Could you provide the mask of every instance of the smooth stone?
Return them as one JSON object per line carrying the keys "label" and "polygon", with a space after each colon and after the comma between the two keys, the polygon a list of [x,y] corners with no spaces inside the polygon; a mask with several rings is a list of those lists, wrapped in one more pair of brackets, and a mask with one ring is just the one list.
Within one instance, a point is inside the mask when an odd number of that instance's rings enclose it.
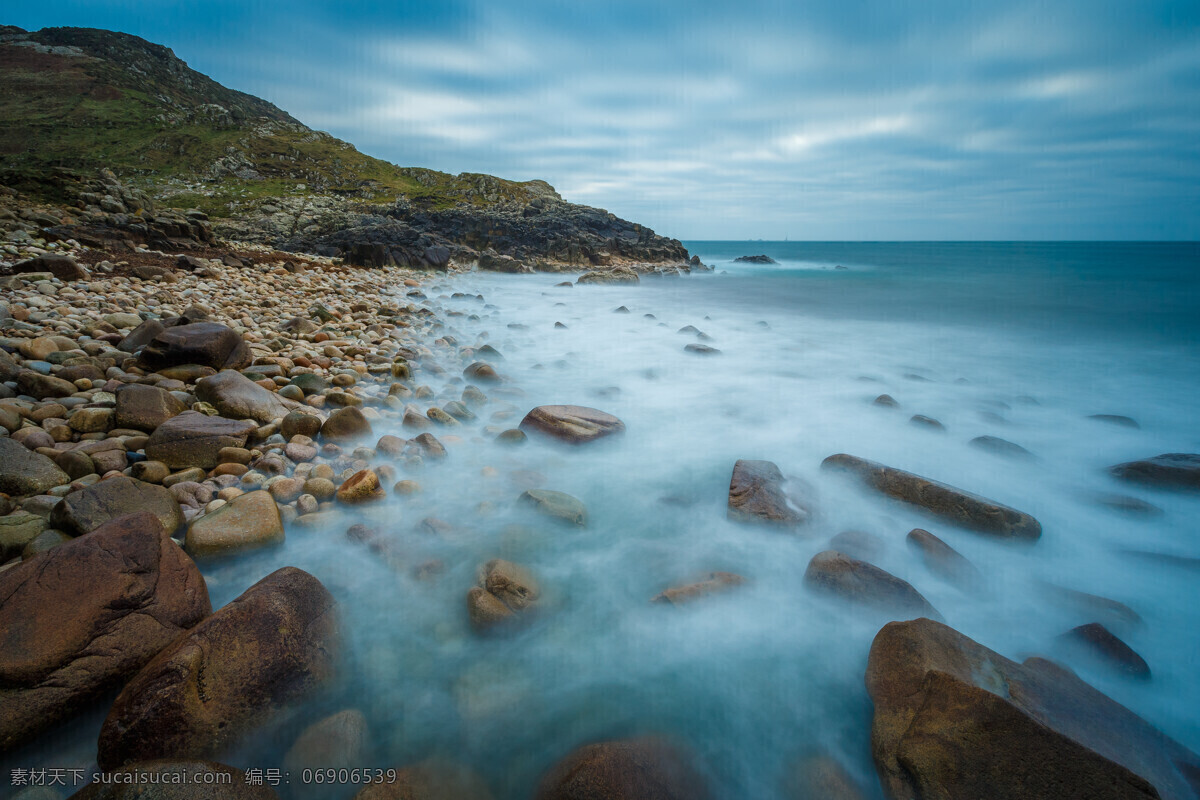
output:
{"label": "smooth stone", "polygon": [[581,444],[594,441],[603,437],[623,433],[626,429],[624,423],[616,417],[593,408],[569,405],[535,406],[521,421],[519,428],[527,432],[534,431],[573,444]]}
{"label": "smooth stone", "polygon": [[0,517],[0,564],[20,556],[26,546],[40,535],[48,526],[47,520],[39,515],[23,512],[18,512]]}
{"label": "smooth stone", "polygon": [[[417,445],[425,456],[435,459],[439,459],[443,458],[447,455],[447,451],[441,441],[431,434],[426,432],[419,435],[410,440]],[[448,436],[447,441],[450,440]]]}
{"label": "smooth stone", "polygon": [[126,384],[116,391],[115,424],[117,428],[127,428],[152,433],[158,426],[188,409],[185,404],[167,391],[157,387],[139,384]]}
{"label": "smooth stone", "polygon": [[916,528],[907,533],[906,542],[918,552],[929,571],[966,593],[980,593],[984,587],[983,576],[972,563],[938,537],[923,529]]}
{"label": "smooth stone", "polygon": [[1140,429],[1139,423],[1135,420],[1127,416],[1110,414],[1095,414],[1087,416],[1089,419],[1129,428]]}
{"label": "smooth stone", "polygon": [[131,466],[131,475],[134,479],[149,483],[160,484],[170,473],[169,469],[166,464],[158,461],[142,461]]}
{"label": "smooth stone", "polygon": [[277,503],[268,491],[251,491],[238,496],[216,511],[205,515],[192,522],[187,531],[184,546],[189,554],[197,558],[280,544],[284,541],[284,526]]}
{"label": "smooth stone", "polygon": [[737,521],[763,523],[788,527],[795,527],[808,520],[812,511],[783,490],[785,480],[780,470],[773,462],[741,459],[736,462],[732,473],[727,502],[727,518]]}
{"label": "smooth stone", "polygon": [[285,439],[291,440],[294,436],[305,436],[313,439],[320,433],[323,420],[314,414],[307,413],[300,411],[292,411],[283,417],[280,430]]}
{"label": "smooth stone", "polygon": [[357,472],[349,478],[337,489],[336,496],[339,502],[350,504],[356,504],[380,500],[386,497],[386,492],[382,489],[377,473],[370,469],[365,469]]}
{"label": "smooth stone", "polygon": [[337,409],[325,420],[320,429],[320,434],[324,439],[334,442],[344,442],[370,436],[372,432],[371,423],[359,408],[351,406]]}
{"label": "smooth stone", "polygon": [[183,526],[184,519],[178,504],[166,488],[122,475],[103,480],[93,485],[67,495],[51,512],[49,520],[52,527],[74,535],[85,534],[116,518],[139,511],[147,511],[153,514],[167,533],[171,534]]}
{"label": "smooth stone", "polygon": [[804,576],[805,585],[823,593],[837,596],[858,604],[892,612],[941,618],[938,613],[920,593],[907,582],[869,563],[836,551],[822,551],[810,560]]}
{"label": "smooth stone", "polygon": [[682,586],[670,588],[652,598],[652,602],[676,605],[683,605],[713,594],[722,593],[745,583],[745,579],[741,576],[731,572],[711,572],[699,581]]}
{"label": "smooth stone", "polygon": [[587,520],[586,508],[580,500],[568,494],[556,491],[539,489],[530,489],[520,495],[519,500],[534,507],[540,513],[561,521],[582,527],[586,526]]}
{"label": "smooth stone", "polygon": [[187,364],[195,364],[220,369],[240,369],[250,365],[251,359],[250,349],[240,335],[226,326],[212,322],[197,322],[163,329],[138,354],[138,362],[145,369],[152,372],[165,368]]}
{"label": "smooth stone", "polygon": [[296,403],[281,397],[276,393],[265,389],[237,371],[223,370],[214,375],[200,380],[196,386],[195,395],[200,401],[209,403],[223,416],[233,419],[251,419],[265,423],[284,417],[296,408]]}
{"label": "smooth stone", "polygon": [[968,443],[972,446],[1003,457],[1018,459],[1034,459],[1035,457],[1029,450],[1017,444],[995,436],[980,436],[973,439]]}
{"label": "smooth stone", "polygon": [[1145,459],[1118,464],[1110,468],[1110,473],[1116,477],[1126,481],[1159,487],[1174,488],[1200,489],[1200,454],[1170,453]]}
{"label": "smooth stone", "polygon": [[1067,641],[1086,647],[1092,654],[1109,664],[1119,672],[1137,678],[1147,680],[1151,678],[1151,671],[1144,659],[1123,641],[1097,621],[1076,627],[1063,636]]}
{"label": "smooth stone", "polygon": [[28,543],[21,553],[21,558],[27,560],[38,554],[49,550],[73,539],[74,538],[60,531],[48,529],[38,535],[35,539]]}
{"label": "smooth stone", "polygon": [[218,416],[211,416],[193,411],[186,411],[164,422],[151,435],[144,448],[146,456],[151,459],[161,461],[173,469],[194,466],[209,469],[217,465],[219,452],[225,447],[243,447],[249,435],[257,430],[253,422],[228,419]]}

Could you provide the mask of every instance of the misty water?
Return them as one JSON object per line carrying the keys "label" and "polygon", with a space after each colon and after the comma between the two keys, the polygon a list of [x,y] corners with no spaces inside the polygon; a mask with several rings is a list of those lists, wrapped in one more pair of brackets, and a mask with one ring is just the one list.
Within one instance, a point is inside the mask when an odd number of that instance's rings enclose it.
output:
{"label": "misty water", "polygon": [[[448,459],[398,476],[418,480],[425,491],[343,514],[327,530],[290,526],[283,547],[204,566],[216,608],[280,565],[295,565],[315,574],[339,600],[346,655],[338,685],[224,759],[238,766],[274,767],[303,725],[343,708],[360,708],[371,725],[369,767],[394,767],[439,754],[479,769],[498,798],[527,798],[548,766],[579,744],[643,733],[667,734],[691,748],[721,797],[777,797],[780,778],[797,755],[819,748],[835,756],[875,796],[879,792],[868,750],[871,705],[862,681],[871,639],[889,617],[809,592],[801,582],[808,561],[842,530],[868,531],[884,542],[873,563],[912,583],[956,629],[1011,658],[1049,654],[1192,749],[1200,749],[1199,596],[1195,566],[1129,554],[1132,550],[1200,558],[1200,496],[1120,484],[1104,468],[1129,459],[1200,449],[1200,252],[1195,245],[698,243],[688,246],[717,271],[629,286],[554,286],[566,276],[470,274],[431,282],[422,288],[459,346],[493,345],[508,383],[492,388],[477,421],[447,432]],[[818,470],[823,458],[844,451],[956,485],[1032,514],[1044,526],[1041,541],[1019,546],[949,526]],[[815,492],[817,516],[795,534],[726,520],[730,471],[738,458],[767,459]],[[532,623],[508,635],[480,638],[469,628],[464,599],[479,565],[497,556],[528,566],[540,582],[543,597]],[[574,449],[539,440],[509,448],[490,441],[537,404],[595,406],[624,420],[626,434]],[[1137,682],[1058,644],[1061,633],[1093,620],[1106,623],[1148,661],[1154,678]],[[904,541],[913,527],[926,527],[969,558],[985,576],[981,593],[965,594],[929,572]],[[576,495],[588,508],[586,528],[559,527],[515,501],[534,484]],[[683,608],[649,603],[651,596],[716,570],[738,572],[748,584]],[[463,363],[450,347],[433,351],[445,374],[419,370],[414,383],[432,386],[440,404],[461,394]],[[1134,608],[1142,624],[1115,619],[1052,593],[1047,583],[1111,598]],[[355,521],[381,529],[400,555],[390,564],[343,533]],[[982,434],[1003,437],[1032,451],[1036,460],[1009,460],[967,444]],[[82,751],[94,741],[102,709],[58,740]],[[1160,511],[1134,514],[1105,502],[1114,493],[1142,499]],[[691,324],[719,354],[686,353]],[[761,253],[775,257],[776,265],[737,264],[733,257]],[[1128,415],[1140,429],[1090,419],[1095,414]],[[909,423],[915,413],[938,419],[944,433]],[[450,524],[441,535],[420,529],[429,516]],[[418,578],[417,567],[437,559],[441,574]],[[899,409],[871,405],[882,392],[896,398]]]}

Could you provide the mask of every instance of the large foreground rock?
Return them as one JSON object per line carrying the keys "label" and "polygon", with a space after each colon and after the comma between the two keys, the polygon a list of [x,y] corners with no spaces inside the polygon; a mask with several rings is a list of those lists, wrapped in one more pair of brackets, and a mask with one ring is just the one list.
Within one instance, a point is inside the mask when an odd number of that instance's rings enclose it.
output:
{"label": "large foreground rock", "polygon": [[114,774],[108,782],[89,783],[85,788],[73,795],[70,800],[278,800],[278,795],[271,787],[263,784],[261,777],[249,781],[242,770],[215,762],[195,760],[157,760],[136,763]]}
{"label": "large foreground rock", "polygon": [[1022,665],[1007,659],[946,626],[926,619],[887,624],[875,637],[870,653],[865,682],[875,706],[871,748],[886,794],[894,800],[924,798],[988,798],[992,800],[1060,800],[1064,798],[1154,798],[1181,800],[1196,798],[1200,759],[1067,670],[1041,658],[1029,658]]}
{"label": "large foreground rock", "polygon": [[0,492],[15,496],[41,494],[56,486],[69,483],[70,477],[48,457],[30,450],[17,441],[6,436],[0,438]]}
{"label": "large foreground rock", "polygon": [[146,370],[153,371],[184,364],[195,364],[220,369],[238,369],[248,366],[252,360],[248,346],[237,332],[221,324],[212,322],[198,322],[166,328],[156,335],[138,354],[138,362]]}
{"label": "large foreground rock", "polygon": [[921,508],[930,513],[962,527],[1006,538],[1033,540],[1041,536],[1041,524],[1030,515],[987,499],[930,479],[864,459],[844,454],[838,454],[825,459],[821,468],[848,472],[855,475],[870,487],[886,495]]}
{"label": "large foreground rock", "polygon": [[78,491],[72,492],[54,507],[49,518],[52,527],[74,535],[83,535],[116,518],[139,511],[147,511],[153,514],[168,533],[172,534],[184,524],[184,516],[170,489],[124,476],[118,476],[104,480]]}
{"label": "large foreground rock", "polygon": [[543,777],[535,796],[536,800],[701,800],[710,796],[705,782],[684,753],[664,740],[648,737],[597,743],[578,748],[557,764]]}
{"label": "large foreground rock", "polygon": [[139,384],[128,384],[116,391],[115,427],[152,432],[163,423],[186,410],[184,403],[168,392],[158,387]]}
{"label": "large foreground rock", "polygon": [[937,612],[920,593],[907,582],[867,562],[856,559],[837,551],[820,552],[811,559],[804,576],[804,585],[821,592],[837,596],[858,604],[912,616],[939,616]]}
{"label": "large foreground rock", "polygon": [[778,467],[769,461],[743,459],[736,462],[732,473],[728,498],[728,517],[734,520],[772,524],[787,527],[793,527],[807,520],[810,512],[787,495],[783,488],[785,479]]}
{"label": "large foreground rock", "polygon": [[195,395],[199,400],[210,403],[222,416],[233,419],[252,419],[265,423],[285,417],[288,413],[300,407],[297,402],[288,400],[262,387],[240,373],[232,370],[223,370],[215,375],[201,379],[196,386]]}
{"label": "large foreground rock", "polygon": [[331,676],[338,647],[333,598],[316,578],[298,569],[287,566],[266,577],[165,649],[126,685],[107,716],[99,736],[98,765],[106,771],[131,762],[159,758],[211,758],[235,742],[276,707],[310,692]]}
{"label": "large foreground rock", "polygon": [[1110,468],[1110,473],[1123,480],[1160,487],[1177,488],[1200,489],[1200,454],[1171,453],[1116,465]]}
{"label": "large foreground rock", "polygon": [[580,444],[625,431],[625,424],[616,417],[593,408],[569,405],[537,406],[526,415],[520,424],[520,429],[526,432],[535,431],[572,444]]}
{"label": "large foreground rock", "polygon": [[188,529],[185,540],[185,548],[191,556],[198,558],[283,543],[285,536],[283,523],[277,503],[269,492],[260,490],[246,493],[235,498],[224,506],[193,521]]}
{"label": "large foreground rock", "polygon": [[0,752],[25,743],[36,734],[72,714],[140,668],[180,634],[211,613],[206,584],[193,563],[165,533],[154,514],[141,512],[114,520],[87,535],[62,544],[0,574]]}
{"label": "large foreground rock", "polygon": [[196,466],[207,469],[214,467],[219,463],[218,453],[225,447],[240,448],[244,446],[249,435],[257,429],[253,422],[206,415],[195,411],[187,411],[164,422],[151,435],[144,448],[148,459],[162,462],[172,469],[178,469]]}

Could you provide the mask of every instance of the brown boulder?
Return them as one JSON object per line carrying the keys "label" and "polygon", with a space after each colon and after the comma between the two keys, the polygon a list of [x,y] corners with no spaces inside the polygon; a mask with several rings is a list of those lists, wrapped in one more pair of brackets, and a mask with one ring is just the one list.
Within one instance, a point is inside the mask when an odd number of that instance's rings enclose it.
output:
{"label": "brown boulder", "polygon": [[525,432],[535,431],[572,444],[580,444],[593,441],[606,436],[623,433],[625,429],[624,423],[616,417],[593,408],[570,405],[535,406],[524,418],[518,427]]}
{"label": "brown boulder", "polygon": [[1120,672],[1141,679],[1149,679],[1151,675],[1150,668],[1142,657],[1127,644],[1101,624],[1094,622],[1074,628],[1063,636],[1067,641],[1087,649],[1091,654],[1104,661]]}
{"label": "brown boulder", "polygon": [[122,387],[116,392],[115,427],[120,428],[152,432],[165,421],[187,410],[186,404],[166,391],[157,387],[140,384],[129,384]]}
{"label": "brown boulder", "polygon": [[1007,538],[1034,540],[1041,536],[1041,524],[1029,515],[987,499],[930,479],[864,459],[844,454],[827,457],[822,464],[823,469],[845,471],[853,474],[870,487],[883,494],[921,508],[958,526]]}
{"label": "brown boulder", "polygon": [[329,441],[338,442],[349,441],[371,435],[372,429],[370,422],[359,408],[352,406],[336,409],[324,422],[320,428],[320,435]]}
{"label": "brown boulder", "polygon": [[331,676],[338,647],[333,598],[316,578],[298,569],[287,566],[266,577],[172,643],[133,678],[117,698],[101,729],[97,762],[106,771],[134,761],[174,757],[209,758],[231,745],[273,710],[312,691]]}
{"label": "brown boulder", "polygon": [[167,537],[156,517],[146,511],[116,519],[84,536],[62,544],[0,574],[0,750],[9,750],[77,711],[139,669],[180,634],[211,612],[206,583],[190,559]]}
{"label": "brown boulder", "polygon": [[536,580],[525,567],[500,559],[494,559],[481,567],[478,572],[478,586],[472,588],[467,595],[468,615],[473,628],[480,632],[490,630],[499,624],[516,621],[519,615],[530,610],[540,597],[540,589]]}
{"label": "brown boulder", "polygon": [[264,388],[240,373],[232,370],[222,370],[215,375],[201,379],[196,386],[195,395],[197,399],[211,404],[222,416],[233,419],[252,419],[264,423],[283,418],[300,405]]}
{"label": "brown boulder", "polygon": [[1009,660],[940,623],[921,619],[884,625],[872,644],[865,681],[875,707],[872,729],[872,751],[886,795],[893,799],[986,797],[990,800],[1060,800],[1064,798],[1160,798],[1178,800],[1196,797],[1195,780],[1200,773],[1200,759],[1129,711],[1061,667],[1037,657],[1020,664]]}
{"label": "brown boulder", "polygon": [[905,581],[867,562],[858,560],[837,551],[822,551],[811,559],[804,575],[804,585],[819,591],[839,596],[858,604],[879,608],[915,616],[924,615],[938,617],[938,613],[918,591]]}
{"label": "brown boulder", "polygon": [[85,269],[78,265],[74,258],[66,255],[52,254],[43,254],[16,264],[12,268],[13,274],[23,274],[49,272],[61,281],[68,282],[87,279],[90,275]]}
{"label": "brown boulder", "polygon": [[149,319],[140,324],[121,340],[117,346],[119,350],[129,353],[135,353],[138,349],[147,345],[166,329],[158,319]]}
{"label": "brown boulder", "polygon": [[147,458],[163,462],[173,469],[180,469],[194,466],[210,469],[219,463],[219,452],[226,447],[243,447],[249,435],[257,429],[253,422],[228,419],[220,416],[210,416],[194,411],[187,411],[169,419],[154,430],[144,448]]}
{"label": "brown boulder", "polygon": [[226,326],[212,322],[197,322],[166,328],[160,332],[138,354],[138,364],[149,371],[185,364],[195,364],[220,369],[224,368],[239,369],[248,366],[252,359],[248,346],[239,334]]}
{"label": "brown boulder", "polygon": [[648,737],[591,744],[577,749],[555,765],[542,779],[535,796],[536,800],[701,800],[710,796],[705,782],[684,753],[664,740]]}
{"label": "brown boulder", "polygon": [[104,480],[69,494],[56,504],[50,515],[49,521],[52,527],[76,535],[85,534],[116,518],[139,511],[147,511],[154,514],[168,534],[172,534],[184,524],[184,518],[178,503],[168,488],[122,475]]}
{"label": "brown boulder", "polygon": [[733,520],[773,524],[792,528],[807,520],[811,512],[784,493],[783,486],[785,480],[778,467],[773,462],[753,460],[738,460],[733,468],[728,499],[728,517]]}
{"label": "brown boulder", "polygon": [[278,795],[271,787],[263,784],[261,777],[248,782],[246,775],[242,770],[215,762],[195,760],[158,760],[139,762],[112,774],[108,782],[90,783],[69,800],[278,800]]}
{"label": "brown boulder", "polygon": [[380,500],[386,498],[386,493],[381,486],[377,473],[370,469],[364,469],[354,474],[339,487],[336,493],[338,501],[349,504],[355,504]]}
{"label": "brown boulder", "polygon": [[69,483],[71,478],[47,456],[32,451],[14,438],[0,436],[0,492],[15,496],[41,494],[54,487]]}
{"label": "brown boulder", "polygon": [[198,558],[280,544],[285,540],[284,526],[278,505],[269,491],[258,490],[239,495],[225,505],[194,520],[189,527],[185,539],[185,549],[193,558]]}

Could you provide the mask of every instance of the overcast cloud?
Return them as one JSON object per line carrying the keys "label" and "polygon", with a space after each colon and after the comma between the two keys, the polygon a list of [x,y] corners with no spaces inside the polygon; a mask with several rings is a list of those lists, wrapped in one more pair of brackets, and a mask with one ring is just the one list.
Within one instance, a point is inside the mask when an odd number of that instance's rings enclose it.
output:
{"label": "overcast cloud", "polygon": [[167,45],[195,68],[228,85],[267,98],[302,120],[395,163],[550,181],[569,200],[597,205],[681,239],[985,239],[1200,238],[1200,4],[1181,2],[962,2],[656,3],[315,3],[51,2],[11,5],[3,21],[29,28],[70,25],[117,28]]}

